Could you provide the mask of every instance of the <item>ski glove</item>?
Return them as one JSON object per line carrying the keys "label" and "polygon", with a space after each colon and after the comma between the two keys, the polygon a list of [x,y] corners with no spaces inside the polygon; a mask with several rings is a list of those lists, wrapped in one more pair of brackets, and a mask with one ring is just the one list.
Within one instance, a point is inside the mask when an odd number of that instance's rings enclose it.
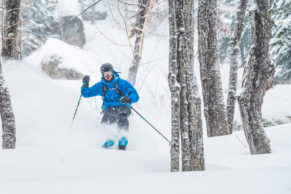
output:
{"label": "ski glove", "polygon": [[89,86],[90,76],[86,75],[83,77],[83,86],[84,88],[88,88]]}
{"label": "ski glove", "polygon": [[125,96],[124,96],[120,99],[120,103],[121,102],[125,104],[129,104],[131,101],[131,99]]}

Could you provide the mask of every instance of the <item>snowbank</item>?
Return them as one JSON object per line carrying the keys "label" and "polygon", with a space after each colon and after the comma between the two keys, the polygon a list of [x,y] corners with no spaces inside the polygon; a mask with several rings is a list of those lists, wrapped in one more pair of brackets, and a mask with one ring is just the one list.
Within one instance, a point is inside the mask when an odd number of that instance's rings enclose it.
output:
{"label": "snowbank", "polygon": [[55,55],[59,56],[63,58],[63,63],[58,67],[63,68],[67,68],[75,70],[83,74],[87,74],[91,72],[96,72],[100,64],[99,61],[100,61],[99,57],[89,52],[83,50],[76,46],[73,46],[66,43],[62,41],[57,39],[49,38],[43,46],[31,55],[25,59],[25,63],[31,64],[40,69],[42,59],[43,60],[47,60],[50,56]]}

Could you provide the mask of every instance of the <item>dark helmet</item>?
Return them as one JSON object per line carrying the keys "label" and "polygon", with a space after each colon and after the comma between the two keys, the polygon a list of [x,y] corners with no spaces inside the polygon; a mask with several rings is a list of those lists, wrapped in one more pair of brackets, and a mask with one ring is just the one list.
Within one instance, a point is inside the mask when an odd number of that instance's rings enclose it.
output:
{"label": "dark helmet", "polygon": [[112,64],[108,63],[104,63],[106,64],[102,64],[100,68],[101,73],[104,74],[102,73],[107,72],[112,71],[113,73],[113,68]]}

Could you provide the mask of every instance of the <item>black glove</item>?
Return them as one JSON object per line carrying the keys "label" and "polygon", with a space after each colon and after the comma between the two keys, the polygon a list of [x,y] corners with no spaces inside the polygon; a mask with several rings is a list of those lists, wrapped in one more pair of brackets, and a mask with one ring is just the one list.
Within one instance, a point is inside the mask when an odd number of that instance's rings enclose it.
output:
{"label": "black glove", "polygon": [[83,86],[84,88],[88,88],[89,86],[90,76],[86,75],[83,77]]}
{"label": "black glove", "polygon": [[131,101],[131,99],[125,96],[124,96],[120,99],[120,103],[121,102],[125,104],[129,104]]}

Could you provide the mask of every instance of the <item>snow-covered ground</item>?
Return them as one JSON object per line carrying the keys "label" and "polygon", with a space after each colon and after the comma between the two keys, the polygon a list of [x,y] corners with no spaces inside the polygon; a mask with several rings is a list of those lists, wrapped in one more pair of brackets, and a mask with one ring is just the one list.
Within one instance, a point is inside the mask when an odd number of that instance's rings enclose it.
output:
{"label": "snow-covered ground", "polygon": [[[87,43],[83,50],[54,39],[49,39],[44,46],[22,62],[9,62],[4,64],[4,73],[12,98],[13,106],[16,118],[17,136],[17,150],[0,150],[0,193],[10,194],[27,193],[31,194],[40,193],[44,194],[49,193],[96,193],[128,193],[138,194],[147,193],[207,193],[266,194],[270,193],[290,194],[291,188],[291,123],[265,129],[271,141],[273,154],[263,155],[250,155],[248,148],[241,144],[238,138],[247,145],[243,132],[237,132],[230,136],[211,138],[204,137],[206,168],[205,172],[192,172],[170,173],[170,156],[168,144],[140,118],[134,112],[130,118],[130,126],[129,145],[127,151],[105,150],[101,148],[106,136],[108,129],[100,124],[101,117],[100,112],[101,98],[82,99],[77,115],[72,127],[70,126],[80,93],[81,81],[53,80],[40,71],[40,61],[56,53],[65,58],[62,67],[70,67],[91,76],[92,84],[100,80],[99,66],[105,62],[112,62],[118,71],[122,71],[121,77],[126,78],[131,59],[130,48],[123,45],[128,43],[125,35],[110,22],[102,21],[95,27],[89,24],[85,24]],[[170,137],[170,97],[167,84],[168,62],[167,54],[168,50],[168,38],[150,36],[145,39],[142,63],[138,76],[136,87],[140,95],[140,101],[134,105],[143,115],[168,137]],[[267,93],[263,107],[263,116],[267,118],[285,118],[291,115],[291,85],[281,85],[271,89]],[[221,72],[224,87],[227,87],[228,68],[224,65]],[[167,32],[166,25],[162,25],[157,32],[161,34]],[[111,43],[104,35],[110,37]]]}
{"label": "snow-covered ground", "polygon": [[[206,172],[195,172],[169,173],[169,157],[168,153],[162,154],[148,153],[137,151],[123,151],[98,149],[93,147],[83,148],[73,148],[67,149],[64,153],[59,149],[21,148],[12,151],[6,150],[0,152],[1,156],[0,167],[0,180],[1,192],[9,194],[14,193],[91,193],[168,193],[234,193],[243,194],[247,193],[262,194],[272,193],[289,194],[291,190],[291,185],[290,181],[291,177],[291,148],[291,134],[289,129],[291,125],[267,128],[268,135],[272,139],[273,153],[266,155],[251,156],[246,149],[239,144],[233,136],[209,139],[205,141],[206,164]],[[237,133],[240,138],[243,138],[243,134]]]}

